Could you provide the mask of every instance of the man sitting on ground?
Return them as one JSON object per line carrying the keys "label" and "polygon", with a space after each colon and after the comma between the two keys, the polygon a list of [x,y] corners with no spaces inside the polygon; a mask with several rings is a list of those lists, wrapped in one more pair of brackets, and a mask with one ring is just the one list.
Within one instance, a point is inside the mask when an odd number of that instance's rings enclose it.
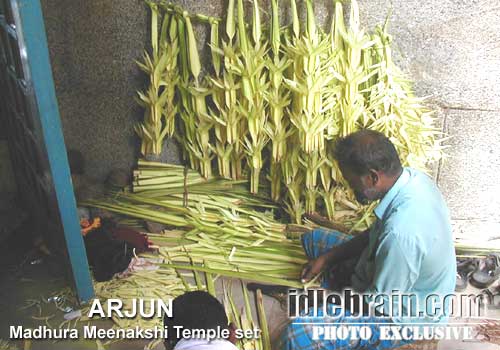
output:
{"label": "man sitting on ground", "polygon": [[[411,168],[403,168],[396,150],[390,140],[382,134],[374,131],[361,130],[337,141],[334,155],[344,178],[353,190],[358,201],[364,204],[372,201],[381,200],[374,212],[376,220],[370,229],[353,237],[345,234],[317,230],[303,235],[302,242],[307,255],[311,259],[303,271],[303,280],[309,280],[324,271],[323,288],[338,291],[349,287],[362,294],[381,294],[390,295],[394,291],[416,295],[419,307],[415,316],[421,316],[420,311],[425,314],[427,296],[431,294],[442,296],[452,294],[455,286],[456,266],[449,212],[440,192],[432,180],[422,172]],[[304,350],[309,349],[356,349],[360,348],[385,349],[403,345],[399,340],[380,340],[378,326],[382,323],[424,322],[429,323],[446,322],[446,314],[435,317],[407,317],[414,304],[403,298],[401,303],[403,314],[393,314],[384,307],[383,317],[371,315],[352,320],[349,316],[327,321],[338,325],[351,322],[369,326],[372,330],[373,338],[366,340],[324,340],[320,342],[312,338],[312,322],[321,322],[322,320],[298,317],[286,328],[282,338],[282,349]],[[445,313],[447,306],[443,305]]]}
{"label": "man sitting on ground", "polygon": [[[174,299],[172,307],[172,317],[164,316],[164,326],[168,328],[168,337],[165,341],[166,350],[238,350],[234,344],[236,343],[235,329],[233,324],[229,324],[223,305],[214,297],[207,292],[197,291],[192,292],[188,292]],[[208,339],[198,338],[186,339],[178,338],[174,327],[178,326],[191,331],[208,330],[227,329],[229,334],[228,339]]]}

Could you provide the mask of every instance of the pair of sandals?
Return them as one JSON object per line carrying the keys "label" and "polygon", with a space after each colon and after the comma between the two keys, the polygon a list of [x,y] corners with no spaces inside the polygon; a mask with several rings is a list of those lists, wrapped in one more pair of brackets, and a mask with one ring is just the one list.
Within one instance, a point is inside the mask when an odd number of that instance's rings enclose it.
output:
{"label": "pair of sandals", "polygon": [[484,259],[463,259],[457,261],[457,273],[456,292],[463,292],[467,287],[469,282],[475,287],[482,289],[480,294],[489,300],[487,308],[500,309],[500,304],[497,299],[500,292],[500,288],[496,282],[500,277],[500,253],[494,253],[489,255]]}
{"label": "pair of sandals", "polygon": [[457,273],[456,292],[462,292],[467,288],[469,281],[475,287],[483,289],[489,287],[500,278],[500,253],[494,253],[489,255],[484,259],[461,259],[457,261]]}

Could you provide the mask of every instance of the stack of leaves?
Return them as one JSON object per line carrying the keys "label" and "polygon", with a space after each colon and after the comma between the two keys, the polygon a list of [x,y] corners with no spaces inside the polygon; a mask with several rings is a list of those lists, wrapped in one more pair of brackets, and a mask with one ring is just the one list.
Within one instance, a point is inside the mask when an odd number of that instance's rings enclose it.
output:
{"label": "stack of leaves", "polygon": [[[415,97],[409,82],[393,62],[387,22],[370,33],[361,28],[357,0],[351,0],[349,22],[344,24],[344,6],[340,0],[332,0],[332,22],[328,32],[316,24],[313,0],[289,0],[291,23],[281,23],[279,6],[286,1],[271,0],[269,23],[262,23],[259,0],[252,1],[252,23],[247,23],[244,0],[229,0],[225,19],[190,14],[178,7],[164,2],[148,2],[152,12],[152,59],[148,54],[142,67],[152,77],[148,94],[139,93],[146,110],[146,117],[138,131],[144,143],[148,143],[151,135],[160,144],[165,131],[172,136],[173,124],[178,131],[174,135],[181,145],[186,163],[208,179],[214,174],[235,180],[249,178],[250,193],[269,192],[272,200],[286,209],[292,221],[302,223],[303,214],[318,213],[351,226],[373,208],[360,205],[347,187],[331,154],[336,140],[362,128],[377,130],[387,135],[396,146],[404,164],[422,169],[442,156],[442,148],[432,112],[425,107],[422,99]],[[195,24],[210,27],[208,64],[202,66],[194,28]],[[298,14],[304,7],[306,18],[303,27]],[[147,154],[151,147],[143,147],[143,154]],[[171,60],[177,53],[177,65]],[[153,180],[144,182],[153,188]]]}
{"label": "stack of leaves", "polygon": [[[100,200],[88,201],[80,204],[112,211],[126,216],[165,224],[172,229],[161,233],[150,233],[149,238],[159,249],[160,254],[167,266],[178,268],[185,264],[195,264],[190,269],[228,276],[301,288],[303,286],[298,282],[302,267],[307,261],[299,240],[295,238],[289,238],[291,232],[309,230],[312,226],[287,225],[275,220],[273,210],[277,208],[271,201],[250,194],[245,188],[245,181],[236,181],[221,179],[204,179],[195,172],[190,173],[180,166],[141,161],[139,169],[135,171],[134,189],[135,193],[117,193]],[[151,184],[135,185],[145,180],[154,180]],[[154,186],[153,190],[146,186]]]}

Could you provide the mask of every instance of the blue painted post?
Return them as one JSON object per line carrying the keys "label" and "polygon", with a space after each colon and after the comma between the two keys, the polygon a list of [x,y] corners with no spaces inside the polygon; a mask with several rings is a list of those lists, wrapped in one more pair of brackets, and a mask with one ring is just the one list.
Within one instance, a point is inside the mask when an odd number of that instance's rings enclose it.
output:
{"label": "blue painted post", "polygon": [[17,0],[21,24],[21,28],[17,28],[18,32],[22,31],[34,90],[37,102],[39,115],[51,170],[69,258],[77,294],[81,302],[87,302],[94,296],[94,292],[85,249],[82,237],[71,180],[68,162],[53,79],[40,0]]}

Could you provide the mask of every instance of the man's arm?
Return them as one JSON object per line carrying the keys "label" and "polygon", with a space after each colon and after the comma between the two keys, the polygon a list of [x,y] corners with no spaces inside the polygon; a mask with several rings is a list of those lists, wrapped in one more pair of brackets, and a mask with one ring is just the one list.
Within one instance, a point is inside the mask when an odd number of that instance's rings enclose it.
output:
{"label": "man's arm", "polygon": [[313,260],[309,261],[302,271],[302,281],[304,282],[309,281],[328,267],[340,262],[360,255],[364,248],[368,245],[369,239],[369,228],[363,232],[355,236],[348,241],[338,246],[334,247],[326,253]]}

